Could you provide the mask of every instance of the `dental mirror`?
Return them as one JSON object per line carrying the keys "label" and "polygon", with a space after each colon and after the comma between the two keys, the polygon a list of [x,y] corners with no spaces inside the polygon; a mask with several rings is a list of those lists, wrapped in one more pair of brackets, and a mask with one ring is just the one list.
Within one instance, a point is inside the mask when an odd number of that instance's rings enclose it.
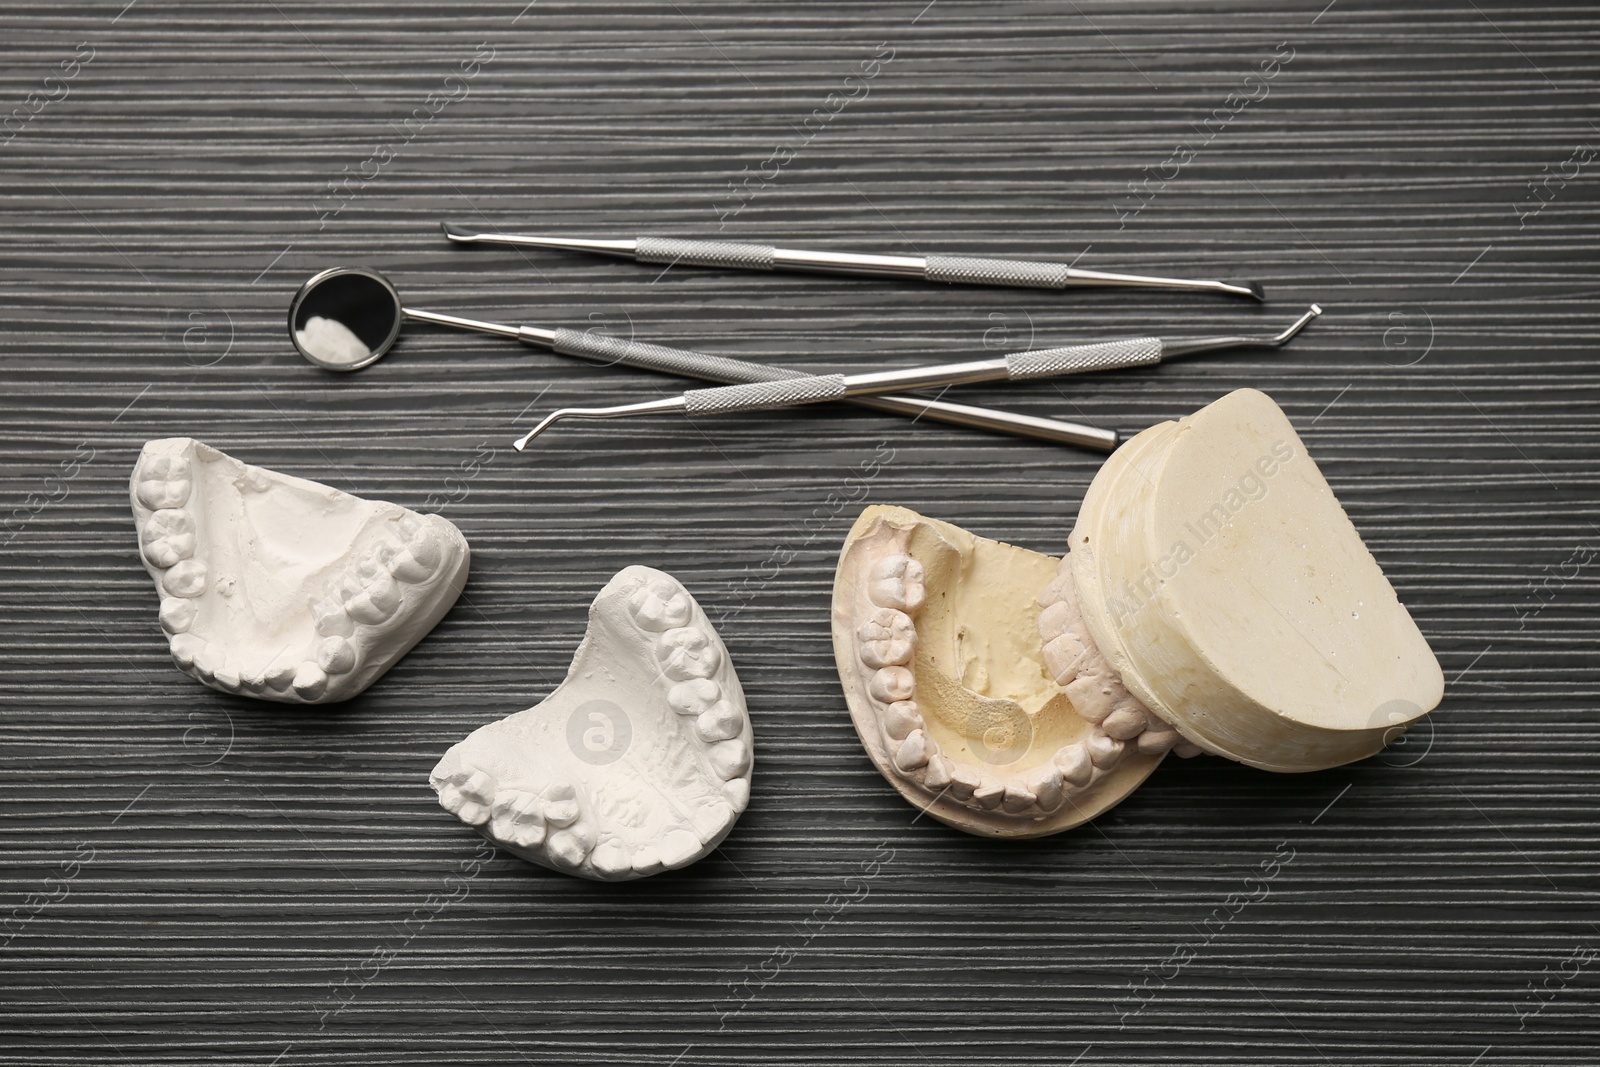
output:
{"label": "dental mirror", "polygon": [[398,338],[404,312],[397,292],[384,276],[370,269],[358,267],[337,267],[317,273],[302,286],[291,302],[289,313],[289,334],[296,349],[307,361],[330,371],[347,372],[366,367],[381,358]]}

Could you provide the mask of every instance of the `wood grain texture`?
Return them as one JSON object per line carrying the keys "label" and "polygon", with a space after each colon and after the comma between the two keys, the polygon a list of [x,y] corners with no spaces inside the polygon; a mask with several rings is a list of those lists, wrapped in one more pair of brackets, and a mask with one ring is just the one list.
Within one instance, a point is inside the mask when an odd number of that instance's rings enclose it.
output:
{"label": "wood grain texture", "polygon": [[[0,920],[0,1064],[1131,1064],[1548,1065],[1597,1063],[1600,538],[1596,276],[1600,19],[1588,3],[1169,2],[615,3],[113,3],[0,6],[0,114],[32,115],[0,130],[0,351],[4,358],[0,501],[11,516],[0,561]],[[974,839],[919,819],[872,770],[843,709],[826,627],[837,545],[863,502],[897,503],[1036,550],[1059,551],[1097,456],[847,409],[559,428],[524,456],[508,449],[519,414],[662,395],[677,382],[419,327],[379,366],[337,379],[292,357],[282,327],[289,295],[314,269],[355,260],[386,270],[414,305],[844,370],[1121,336],[1277,326],[1317,299],[1329,310],[1293,347],[1059,382],[965,390],[962,399],[1136,430],[1247,384],[1267,389],[1290,415],[1446,667],[1447,700],[1401,750],[1329,773],[1279,777],[1214,760],[1168,761],[1131,799],[1089,827],[1020,847]],[[493,854],[434,803],[425,776],[440,752],[481,723],[531,704],[560,680],[595,590],[631,562],[668,569],[717,617],[744,681],[758,738],[754,804],[721,850],[692,869],[626,886],[589,885]],[[132,534],[124,483],[143,440],[195,435],[248,461],[448,516],[476,548],[468,593],[435,633],[357,702],[307,711],[223,697],[172,670]],[[1102,269],[1261,279],[1272,301],[1260,309],[1206,296],[1008,291],[652,267],[580,257],[449,247],[435,229],[442,218],[538,232],[717,237],[849,250],[1035,256]],[[433,92],[455,96],[427,121],[403,125]],[[475,77],[445,80],[491,48]]]}

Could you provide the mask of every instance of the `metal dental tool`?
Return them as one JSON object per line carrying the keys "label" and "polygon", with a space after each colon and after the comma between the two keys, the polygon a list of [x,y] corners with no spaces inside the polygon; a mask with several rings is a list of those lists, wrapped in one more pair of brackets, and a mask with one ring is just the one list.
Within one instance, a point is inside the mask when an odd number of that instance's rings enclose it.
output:
{"label": "metal dental tool", "polygon": [[[340,267],[320,272],[305,283],[291,302],[288,320],[290,338],[298,352],[311,363],[332,371],[353,371],[377,361],[395,344],[405,319],[498,335],[605,365],[616,364],[716,382],[741,383],[803,379],[803,371],[625,340],[597,333],[498,324],[403,307],[396,289],[381,273],[367,268]],[[872,396],[850,401],[882,411],[1111,452],[1121,442],[1117,432],[1079,424],[914,396]]]}
{"label": "metal dental tool", "polygon": [[492,243],[597,253],[654,264],[698,266],[766,271],[785,269],[824,273],[919,279],[938,282],[1053,289],[1107,286],[1207,291],[1264,300],[1264,291],[1258,283],[1178,279],[1084,270],[1056,263],[941,255],[922,256],[880,255],[786,249],[748,243],[643,237],[633,240],[610,240],[481,233],[449,223],[440,223],[447,238],[462,243]]}
{"label": "metal dental tool", "polygon": [[689,391],[679,396],[607,408],[573,408],[556,410],[513,445],[519,450],[554,423],[567,419],[604,419],[673,412],[697,415],[753,411],[869,396],[883,391],[940,387],[1004,379],[1022,380],[1159,363],[1165,358],[1239,347],[1275,348],[1284,345],[1323,310],[1316,304],[1282,332],[1267,336],[1223,336],[1167,340],[1151,337],[1087,344],[1015,353],[992,359],[852,375],[821,375]]}

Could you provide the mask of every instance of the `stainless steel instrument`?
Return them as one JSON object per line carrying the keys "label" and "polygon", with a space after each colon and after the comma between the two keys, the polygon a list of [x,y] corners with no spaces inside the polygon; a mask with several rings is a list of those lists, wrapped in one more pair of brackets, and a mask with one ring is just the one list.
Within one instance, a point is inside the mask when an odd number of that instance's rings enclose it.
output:
{"label": "stainless steel instrument", "polygon": [[571,408],[554,411],[513,445],[519,450],[556,422],[571,419],[607,419],[675,412],[696,415],[753,411],[861,397],[889,391],[958,385],[1003,379],[1020,380],[1160,363],[1164,358],[1241,347],[1275,348],[1284,345],[1323,310],[1313,304],[1298,320],[1279,333],[1268,336],[1222,336],[1166,340],[1148,337],[1021,352],[991,359],[851,375],[820,375],[690,391],[675,397],[607,408]]}
{"label": "stainless steel instrument", "polygon": [[[396,342],[405,319],[492,334],[606,365],[616,364],[716,382],[753,383],[804,378],[804,371],[625,340],[592,332],[507,325],[404,307],[395,288],[382,273],[363,267],[337,267],[317,273],[302,286],[291,302],[288,325],[290,338],[297,351],[310,362],[332,371],[353,371],[379,360]],[[849,402],[886,412],[1110,452],[1121,442],[1117,432],[1075,423],[914,396],[879,395],[854,399]]]}
{"label": "stainless steel instrument", "polygon": [[490,243],[596,253],[645,263],[769,271],[780,269],[824,273],[918,279],[937,282],[1033,288],[1124,287],[1204,291],[1264,300],[1264,291],[1258,283],[1181,279],[1086,270],[1059,263],[944,255],[910,256],[800,250],[745,243],[686,239],[643,237],[627,241],[478,232],[446,222],[440,224],[448,239],[462,243]]}

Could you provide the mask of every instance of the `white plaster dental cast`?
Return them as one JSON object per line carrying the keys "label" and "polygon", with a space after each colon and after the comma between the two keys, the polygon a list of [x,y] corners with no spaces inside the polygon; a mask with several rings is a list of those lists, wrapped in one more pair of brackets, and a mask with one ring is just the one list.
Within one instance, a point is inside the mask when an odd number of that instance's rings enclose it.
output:
{"label": "white plaster dental cast", "polygon": [[353,365],[367,360],[371,355],[371,349],[343,323],[334,319],[311,315],[303,328],[295,331],[295,337],[302,348],[314,355],[324,363],[339,366]]}
{"label": "white plaster dental cast", "polygon": [[458,528],[438,516],[420,514],[387,502],[366,500],[322,484],[250,466],[189,437],[147,442],[131,478],[130,493],[144,562],[161,595],[159,619],[179,669],[214,689],[273,701],[310,704],[346,700],[365,690],[434,627],[460,595],[468,573],[469,547]]}
{"label": "white plaster dental cast", "polygon": [[743,691],[722,642],[692,596],[672,576],[640,565],[620,571],[599,593],[590,607],[588,628],[562,684],[541,703],[476,730],[444,755],[429,780],[443,807],[516,856],[556,870],[595,880],[631,880],[694,863],[719,845],[748,804],[754,743]]}
{"label": "white plaster dental cast", "polygon": [[[1240,390],[1181,420],[1150,427],[1113,454],[1090,486],[1060,565],[1049,557],[992,542],[899,508],[869,507],[846,539],[834,591],[834,647],[851,715],[874,763],[908,800],[961,830],[1003,837],[1040,836],[1086,822],[1130,793],[1169,749],[1182,757],[1204,751],[1272,771],[1320,770],[1372,755],[1442,700],[1443,678],[1437,661],[1282,411],[1260,391]],[[1027,590],[1039,590],[1036,609],[1022,603]]]}

